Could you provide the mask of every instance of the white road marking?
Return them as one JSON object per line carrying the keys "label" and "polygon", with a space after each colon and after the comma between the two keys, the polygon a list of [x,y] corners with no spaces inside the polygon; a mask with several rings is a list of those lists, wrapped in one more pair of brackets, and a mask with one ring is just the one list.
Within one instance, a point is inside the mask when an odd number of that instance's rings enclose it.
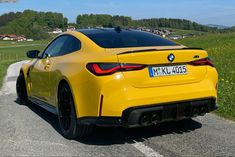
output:
{"label": "white road marking", "polygon": [[162,155],[151,148],[145,145],[145,144],[141,142],[133,141],[136,143],[130,144],[133,146],[138,150],[148,157],[163,157],[163,155]]}

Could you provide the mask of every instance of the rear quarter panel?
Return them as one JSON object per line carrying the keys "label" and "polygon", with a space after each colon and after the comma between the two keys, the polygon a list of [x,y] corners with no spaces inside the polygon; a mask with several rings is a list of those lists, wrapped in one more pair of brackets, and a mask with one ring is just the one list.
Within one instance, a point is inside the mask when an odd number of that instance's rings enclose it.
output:
{"label": "rear quarter panel", "polygon": [[92,42],[88,38],[81,34],[71,33],[81,41],[82,45],[81,50],[62,56],[51,58],[53,59],[53,63],[51,71],[51,89],[52,89],[51,93],[50,104],[54,104],[58,108],[58,99],[57,97],[59,84],[63,79],[68,83],[71,89],[73,96],[75,104],[76,111],[78,117],[89,116],[96,116],[98,115],[100,96],[100,83],[94,75],[89,72],[86,68],[87,63],[92,62],[117,62],[117,56],[114,54],[105,52],[105,50],[99,47]]}

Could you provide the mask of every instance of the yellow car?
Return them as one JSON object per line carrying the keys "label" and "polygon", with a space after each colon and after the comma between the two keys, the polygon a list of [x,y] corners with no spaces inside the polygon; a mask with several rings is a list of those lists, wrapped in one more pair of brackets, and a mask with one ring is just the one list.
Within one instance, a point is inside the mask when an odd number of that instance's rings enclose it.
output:
{"label": "yellow car", "polygon": [[194,48],[189,48],[150,33],[129,29],[114,28],[104,29],[83,29],[75,31],[67,32],[55,38],[45,49],[41,54],[38,50],[27,51],[27,56],[34,59],[23,65],[17,80],[17,92],[19,101],[24,103],[29,100],[53,113],[58,115],[59,121],[63,136],[70,139],[78,137],[87,136],[95,125],[102,126],[122,126],[127,128],[152,125],[167,121],[175,120],[179,120],[205,114],[216,109],[217,89],[218,75],[216,70],[206,51],[202,49]]}

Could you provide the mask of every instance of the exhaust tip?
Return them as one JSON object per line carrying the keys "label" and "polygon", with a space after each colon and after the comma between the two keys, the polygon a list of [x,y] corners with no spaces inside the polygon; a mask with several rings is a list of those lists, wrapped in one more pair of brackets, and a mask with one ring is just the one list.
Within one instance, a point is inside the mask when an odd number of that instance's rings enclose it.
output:
{"label": "exhaust tip", "polygon": [[153,114],[151,117],[151,121],[153,124],[157,124],[160,120],[160,118],[157,114]]}
{"label": "exhaust tip", "polygon": [[207,111],[206,107],[201,107],[200,112],[200,116],[204,116],[205,115]]}
{"label": "exhaust tip", "polygon": [[198,116],[199,114],[199,109],[198,108],[194,108],[192,114],[194,116]]}
{"label": "exhaust tip", "polygon": [[143,116],[142,116],[140,120],[140,124],[144,126],[148,125],[150,122],[150,120],[149,116],[145,115]]}

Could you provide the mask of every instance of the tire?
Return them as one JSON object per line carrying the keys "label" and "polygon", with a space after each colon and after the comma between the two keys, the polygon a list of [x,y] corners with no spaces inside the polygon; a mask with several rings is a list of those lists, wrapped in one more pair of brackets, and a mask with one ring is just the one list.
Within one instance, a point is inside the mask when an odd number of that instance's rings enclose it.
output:
{"label": "tire", "polygon": [[24,104],[26,104],[28,100],[26,85],[25,80],[23,73],[20,73],[20,74],[17,79],[16,84],[16,90],[19,103]]}
{"label": "tire", "polygon": [[59,111],[58,115],[61,132],[64,137],[68,139],[74,139],[80,137],[84,137],[90,135],[91,132],[93,127],[90,125],[88,125],[80,124],[77,119],[75,107],[73,97],[70,88],[68,84],[64,83],[59,89],[58,96],[58,103]]}

